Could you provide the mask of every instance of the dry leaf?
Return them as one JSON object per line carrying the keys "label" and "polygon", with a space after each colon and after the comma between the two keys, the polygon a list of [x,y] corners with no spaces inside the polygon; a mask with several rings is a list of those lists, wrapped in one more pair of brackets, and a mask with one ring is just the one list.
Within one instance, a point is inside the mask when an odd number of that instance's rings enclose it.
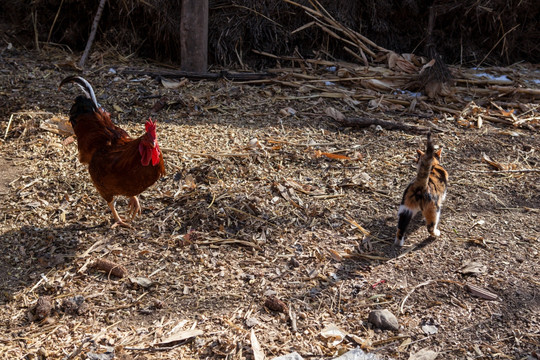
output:
{"label": "dry leaf", "polygon": [[410,338],[406,338],[398,347],[398,351],[400,352],[405,351],[408,346],[412,343],[412,339]]}
{"label": "dry leaf", "polygon": [[167,104],[168,99],[166,96],[162,96],[161,98],[156,101],[152,108],[152,112],[156,113],[163,109]]}
{"label": "dry leaf", "polygon": [[168,89],[177,89],[181,87],[187,83],[188,79],[184,79],[180,81],[177,81],[164,78],[161,78],[161,82],[164,87]]}
{"label": "dry leaf", "polygon": [[254,358],[256,360],[263,360],[265,359],[265,355],[263,350],[262,349],[260,344],[257,339],[255,334],[254,329],[251,329],[250,340]]}
{"label": "dry leaf", "polygon": [[343,257],[336,251],[332,249],[328,249],[333,259],[337,261],[342,261],[343,259]]}
{"label": "dry leaf", "polygon": [[54,65],[59,68],[74,71],[82,71],[83,69],[79,67],[76,61],[72,60],[70,60],[63,62],[59,62],[55,64]]}
{"label": "dry leaf", "polygon": [[280,115],[287,117],[287,116],[294,115],[296,114],[296,110],[290,107],[285,107],[287,108],[284,108],[279,111]]}
{"label": "dry leaf", "polygon": [[40,124],[40,128],[57,134],[69,136],[74,135],[74,132],[70,122],[66,117],[66,119],[54,116],[49,119],[44,121]]}
{"label": "dry leaf", "polygon": [[396,87],[397,87],[396,84],[387,79],[386,81],[375,79],[365,79],[367,80],[362,80],[360,81],[361,85],[368,89],[385,91],[392,90]]}
{"label": "dry leaf", "polygon": [[487,266],[481,263],[473,261],[469,261],[460,268],[459,272],[464,275],[469,274],[475,275],[482,274],[487,272]]}
{"label": "dry leaf", "polygon": [[419,74],[422,74],[427,68],[432,67],[435,63],[435,59],[430,60],[429,62],[424,65],[423,66],[420,71]]}
{"label": "dry leaf", "polygon": [[118,112],[124,112],[124,111],[119,105],[115,104],[113,104],[113,109]]}
{"label": "dry leaf", "polygon": [[190,190],[195,190],[197,186],[194,178],[193,175],[189,174],[187,174],[184,178],[183,184],[182,188]]}
{"label": "dry leaf", "polygon": [[438,352],[425,348],[413,354],[410,354],[409,359],[410,360],[433,360],[438,357]]}
{"label": "dry leaf", "polygon": [[497,170],[505,170],[504,166],[497,162],[493,161],[484,153],[483,156],[482,160],[493,167]]}
{"label": "dry leaf", "polygon": [[65,139],[62,143],[63,146],[66,146],[74,142],[76,138],[74,135],[72,135]]}
{"label": "dry leaf", "polygon": [[315,153],[315,157],[320,158],[318,157],[324,156],[331,159],[346,160],[351,160],[351,158],[347,156],[338,154],[323,152],[317,150],[313,153]]}
{"label": "dry leaf", "polygon": [[325,111],[326,115],[327,115],[337,121],[343,121],[345,118],[345,116],[339,111],[332,107],[328,107]]}
{"label": "dry leaf", "polygon": [[502,109],[500,111],[502,115],[503,116],[508,117],[512,117],[512,115],[514,115],[515,110],[513,109],[509,111],[506,111]]}
{"label": "dry leaf", "polygon": [[327,340],[328,341],[330,346],[334,347],[340,344],[344,339],[347,334],[342,330],[335,325],[334,324],[330,324],[321,331],[321,336]]}
{"label": "dry leaf", "polygon": [[204,334],[205,333],[201,330],[194,329],[190,330],[181,330],[169,336],[160,342],[155,344],[155,346],[160,347],[168,347],[177,343],[185,340],[191,338]]}
{"label": "dry leaf", "polygon": [[154,283],[149,279],[144,277],[130,277],[129,279],[132,284],[136,284],[142,287],[143,288],[147,288],[151,287]]}

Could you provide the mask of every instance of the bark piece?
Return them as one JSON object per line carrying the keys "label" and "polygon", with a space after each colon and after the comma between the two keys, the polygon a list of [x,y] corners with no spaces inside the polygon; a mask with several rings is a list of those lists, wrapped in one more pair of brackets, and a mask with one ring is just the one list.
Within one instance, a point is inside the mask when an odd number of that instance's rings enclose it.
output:
{"label": "bark piece", "polygon": [[468,284],[469,285],[465,285],[465,290],[466,290],[474,296],[477,297],[487,300],[493,301],[498,299],[497,295],[487,290],[477,286]]}
{"label": "bark piece", "polygon": [[264,305],[271,310],[284,313],[287,314],[288,312],[288,308],[286,304],[281,300],[276,297],[275,295],[270,295],[266,300]]}
{"label": "bark piece", "polygon": [[52,299],[48,296],[43,296],[38,299],[34,307],[30,311],[29,317],[31,321],[40,321],[48,317],[53,309]]}
{"label": "bark piece", "polygon": [[109,275],[110,275],[121,278],[125,277],[127,274],[127,270],[124,266],[120,265],[108,260],[103,259],[99,259],[94,262],[93,267],[100,270],[104,271]]}

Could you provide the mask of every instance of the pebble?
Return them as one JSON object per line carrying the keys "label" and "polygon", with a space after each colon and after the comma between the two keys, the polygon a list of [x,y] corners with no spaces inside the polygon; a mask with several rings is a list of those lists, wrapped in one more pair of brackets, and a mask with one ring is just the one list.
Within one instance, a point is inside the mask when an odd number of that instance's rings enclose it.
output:
{"label": "pebble", "polygon": [[374,310],[369,314],[368,321],[372,323],[376,327],[385,330],[391,330],[395,331],[399,329],[399,324],[397,319],[389,310],[385,309],[383,310]]}

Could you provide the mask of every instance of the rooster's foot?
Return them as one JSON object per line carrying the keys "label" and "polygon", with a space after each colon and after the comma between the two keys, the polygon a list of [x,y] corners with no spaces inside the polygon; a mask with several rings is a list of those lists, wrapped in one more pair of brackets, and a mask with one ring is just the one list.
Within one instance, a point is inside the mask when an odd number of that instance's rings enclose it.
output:
{"label": "rooster's foot", "polygon": [[128,223],[127,223],[120,219],[120,220],[115,222],[111,227],[111,229],[113,229],[119,226],[122,227],[128,228],[132,229],[133,227]]}
{"label": "rooster's foot", "polygon": [[138,198],[135,196],[133,196],[129,198],[129,204],[130,212],[129,210],[130,219],[133,220],[136,216],[142,212]]}

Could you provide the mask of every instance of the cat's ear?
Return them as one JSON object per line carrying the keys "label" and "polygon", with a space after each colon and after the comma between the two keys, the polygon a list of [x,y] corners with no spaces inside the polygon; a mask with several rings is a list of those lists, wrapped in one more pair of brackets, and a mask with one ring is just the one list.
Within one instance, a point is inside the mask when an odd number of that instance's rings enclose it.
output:
{"label": "cat's ear", "polygon": [[436,158],[440,160],[442,152],[442,148],[441,148],[434,153],[436,157]]}

